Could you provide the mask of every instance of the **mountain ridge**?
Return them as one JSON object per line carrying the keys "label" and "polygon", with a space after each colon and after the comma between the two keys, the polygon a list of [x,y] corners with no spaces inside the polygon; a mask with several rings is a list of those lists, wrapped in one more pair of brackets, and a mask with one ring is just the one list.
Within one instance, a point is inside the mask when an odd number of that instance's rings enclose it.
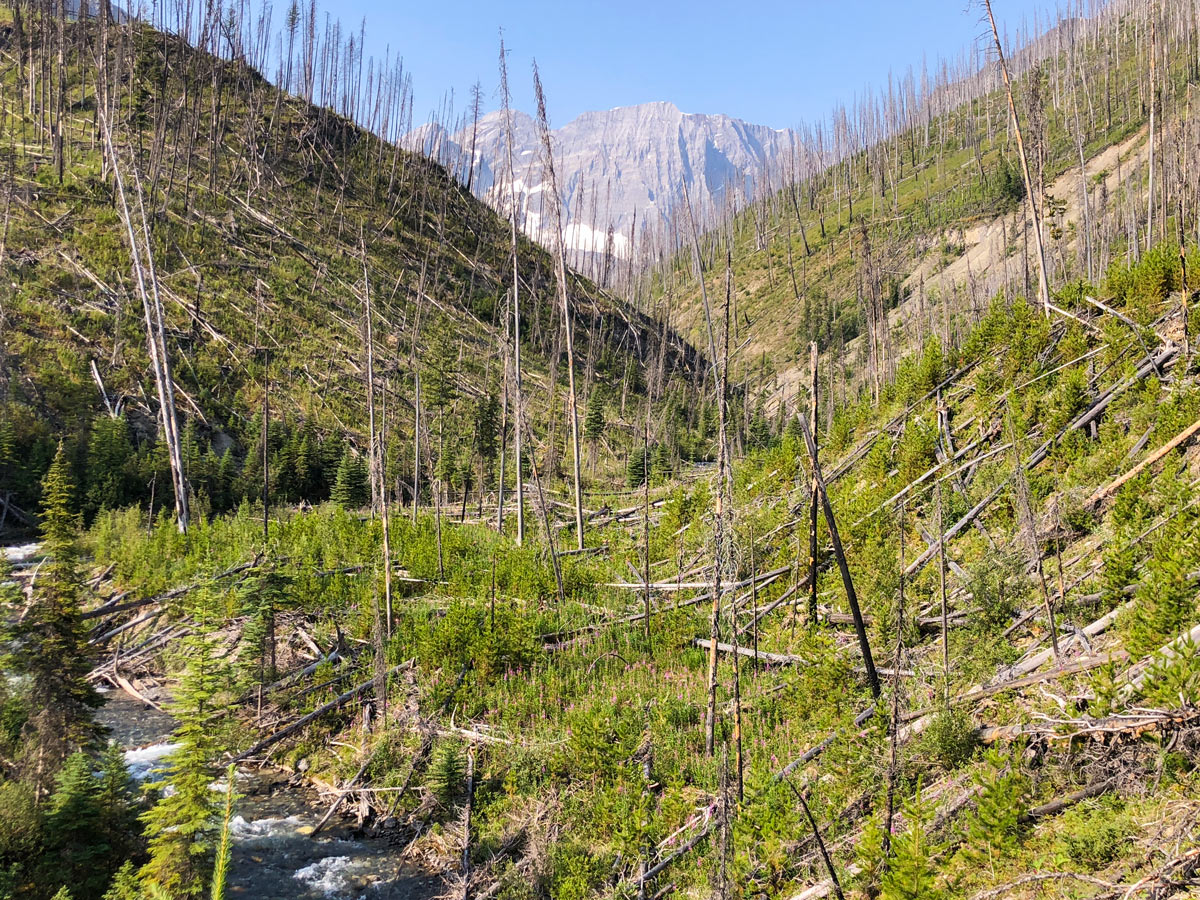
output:
{"label": "mountain ridge", "polygon": [[[796,136],[790,130],[752,124],[725,114],[685,113],[671,101],[662,100],[585,112],[550,132],[559,187],[563,203],[565,245],[577,254],[608,252],[625,259],[641,234],[657,231],[683,207],[685,187],[698,220],[713,223],[732,203],[746,202],[796,145]],[[503,113],[495,110],[452,133],[434,122],[411,131],[404,142],[447,165],[479,196],[503,214],[509,212],[509,194]],[[553,240],[544,203],[540,142],[535,120],[527,114],[513,110],[513,161],[520,216],[525,232],[546,245]]]}

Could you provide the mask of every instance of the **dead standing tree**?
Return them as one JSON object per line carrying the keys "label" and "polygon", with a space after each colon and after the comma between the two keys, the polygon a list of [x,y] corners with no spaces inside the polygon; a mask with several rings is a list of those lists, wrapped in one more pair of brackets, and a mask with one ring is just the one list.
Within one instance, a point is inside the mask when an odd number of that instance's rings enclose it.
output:
{"label": "dead standing tree", "polygon": [[555,253],[555,272],[561,310],[567,361],[568,383],[568,413],[572,447],[574,491],[574,507],[578,550],[584,550],[584,521],[582,499],[580,445],[574,358],[573,328],[570,314],[565,259],[565,245],[562,218],[562,203],[557,184],[543,89],[535,62],[533,71],[538,123],[543,153],[543,166],[550,189],[549,205],[554,225]]}
{"label": "dead standing tree", "polygon": [[993,13],[991,0],[983,0],[1005,88],[1010,115],[1020,160],[1025,189],[1027,208],[1034,234],[1038,265],[1039,289],[1039,297],[1046,318],[1050,316],[1051,306],[1046,268],[1046,258],[1041,224],[1037,205],[1033,193],[1033,184],[1013,92],[1009,71]]}
{"label": "dead standing tree", "polygon": [[[716,706],[720,600],[721,596],[726,522],[725,500],[726,470],[728,458],[726,367],[721,365],[717,352],[710,305],[708,297],[697,227],[686,185],[683,189],[688,220],[696,276],[700,289],[704,311],[710,361],[713,371],[717,400],[718,426],[718,488],[715,500],[714,517],[714,535],[712,609],[710,625],[710,642],[708,668],[708,702],[706,724],[706,754],[711,757],[714,753],[715,741]],[[727,355],[729,312],[732,283],[727,256],[727,294],[725,308],[725,339]]]}
{"label": "dead standing tree", "polygon": [[186,532],[189,520],[188,493],[183,463],[177,413],[174,400],[174,386],[166,344],[164,316],[153,259],[149,227],[146,216],[136,158],[132,162],[141,228],[135,226],[127,196],[119,158],[114,147],[110,122],[102,104],[98,111],[105,152],[109,160],[117,192],[118,208],[129,244],[132,270],[137,291],[142,303],[147,334],[147,347],[158,392],[164,443],[167,449],[173,484],[177,525],[181,532]]}
{"label": "dead standing tree", "polygon": [[501,38],[499,61],[505,137],[505,146],[510,205],[509,215],[512,270],[512,287],[511,292],[513,339],[513,383],[514,419],[517,424],[514,429],[515,483],[515,500],[517,525],[516,542],[519,547],[523,543],[525,534],[524,505],[522,427],[523,417],[521,379],[521,339],[519,293],[519,270],[517,224],[518,211],[513,162],[513,129],[508,87],[505,44]]}

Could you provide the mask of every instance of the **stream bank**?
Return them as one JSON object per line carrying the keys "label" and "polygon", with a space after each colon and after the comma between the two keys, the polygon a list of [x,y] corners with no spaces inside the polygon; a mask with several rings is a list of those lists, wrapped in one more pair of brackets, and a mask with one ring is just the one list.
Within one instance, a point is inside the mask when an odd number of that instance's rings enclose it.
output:
{"label": "stream bank", "polygon": [[[231,825],[233,853],[226,896],[262,900],[425,900],[444,895],[446,884],[438,874],[409,866],[398,859],[399,851],[386,836],[370,837],[352,832],[335,817],[317,837],[310,834],[326,810],[313,788],[301,779],[275,769],[238,769],[237,774],[238,799]],[[97,718],[123,750],[131,773],[142,781],[151,776],[172,751],[171,735],[175,725],[170,715],[147,705],[121,690],[108,690]]]}

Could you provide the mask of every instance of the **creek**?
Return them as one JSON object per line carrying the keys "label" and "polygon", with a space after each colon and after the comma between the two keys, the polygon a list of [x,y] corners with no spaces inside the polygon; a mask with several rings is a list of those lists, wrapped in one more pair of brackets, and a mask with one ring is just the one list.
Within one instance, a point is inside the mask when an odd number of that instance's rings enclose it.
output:
{"label": "creek", "polygon": [[[226,896],[270,900],[423,900],[443,895],[446,885],[440,876],[400,862],[398,849],[385,836],[371,837],[357,833],[335,816],[316,837],[310,833],[327,808],[310,785],[277,769],[237,769],[236,782],[237,799],[231,824],[233,854]],[[169,714],[153,708],[122,691],[109,690],[96,718],[109,729],[109,738],[122,746],[131,775],[143,782],[157,778],[174,747],[171,736],[175,723]]]}

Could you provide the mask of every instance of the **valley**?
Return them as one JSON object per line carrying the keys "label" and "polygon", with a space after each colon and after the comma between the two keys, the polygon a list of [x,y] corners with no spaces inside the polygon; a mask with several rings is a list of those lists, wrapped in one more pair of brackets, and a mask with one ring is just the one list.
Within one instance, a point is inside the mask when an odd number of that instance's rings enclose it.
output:
{"label": "valley", "polygon": [[535,115],[517,110],[502,42],[494,109],[414,127],[412,86],[399,60],[365,58],[364,36],[299,3],[283,9],[165,4],[146,14],[18,0],[0,4],[0,876],[0,899],[453,898],[482,900],[1159,898],[1194,894],[1200,884],[1200,396],[1196,344],[1200,274],[1200,20],[1185,0],[1083,4],[1017,42],[987,24],[980,54],[925,78],[908,73],[817,123],[780,131],[657,102],[592,113],[551,129],[555,84],[533,68]]}

